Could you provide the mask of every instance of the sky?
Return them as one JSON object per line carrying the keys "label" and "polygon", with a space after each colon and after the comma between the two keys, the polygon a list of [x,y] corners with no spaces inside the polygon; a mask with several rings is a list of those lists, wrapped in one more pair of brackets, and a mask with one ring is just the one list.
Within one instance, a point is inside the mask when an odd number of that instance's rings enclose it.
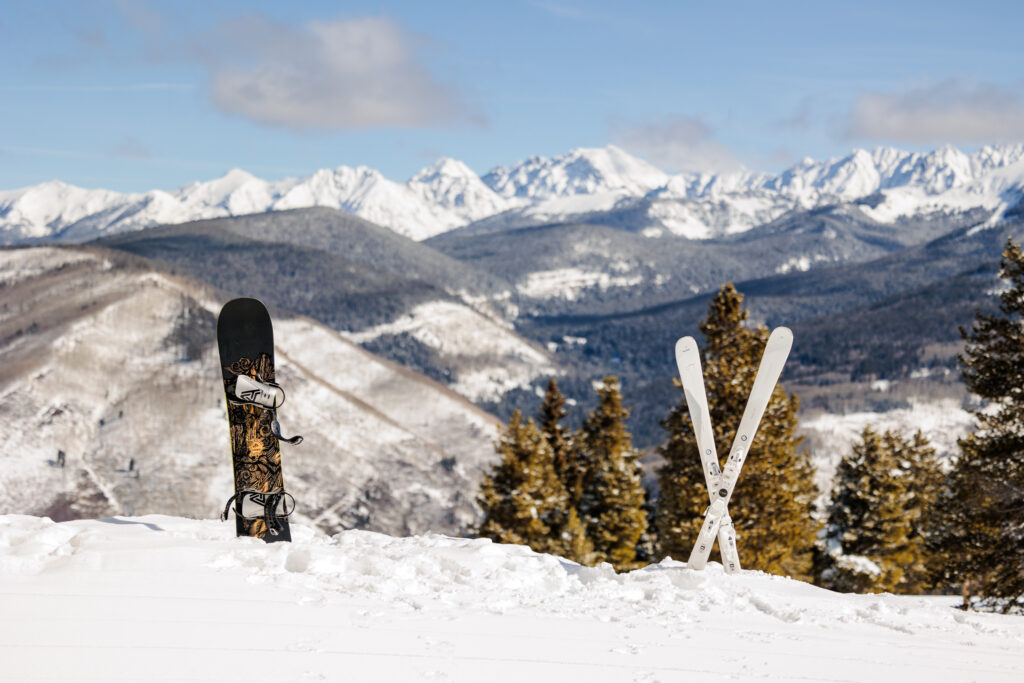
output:
{"label": "sky", "polygon": [[158,2],[154,0],[0,1],[0,188],[13,189],[55,179],[83,187],[130,191],[174,188],[241,168],[268,180],[311,174],[316,169],[365,165],[401,182],[442,157],[458,158],[479,174],[536,155],[551,157],[579,147],[619,146],[669,172],[751,170],[777,172],[806,157],[822,159],[884,145],[923,152],[950,143],[968,151],[987,144],[1024,141],[1024,42],[1018,38],[1024,6],[1013,2],[685,2],[553,0],[361,2]]}

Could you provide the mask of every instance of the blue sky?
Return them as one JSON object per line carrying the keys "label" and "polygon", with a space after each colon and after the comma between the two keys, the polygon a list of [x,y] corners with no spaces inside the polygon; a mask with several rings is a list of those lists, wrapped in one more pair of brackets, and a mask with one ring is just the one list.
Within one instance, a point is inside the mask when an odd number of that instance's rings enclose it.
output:
{"label": "blue sky", "polygon": [[776,171],[806,156],[821,158],[847,154],[851,148],[890,145],[923,151],[949,142],[968,150],[987,143],[1024,141],[1024,43],[1018,38],[1024,11],[1016,2],[735,2],[731,3],[534,1],[306,2],[102,2],[0,2],[0,188],[22,187],[55,178],[81,186],[137,191],[214,178],[236,166],[268,179],[307,174],[318,168],[367,164],[400,181],[444,155],[462,160],[479,173],[535,155],[553,156],[575,148],[616,144],[668,171],[749,169]]}

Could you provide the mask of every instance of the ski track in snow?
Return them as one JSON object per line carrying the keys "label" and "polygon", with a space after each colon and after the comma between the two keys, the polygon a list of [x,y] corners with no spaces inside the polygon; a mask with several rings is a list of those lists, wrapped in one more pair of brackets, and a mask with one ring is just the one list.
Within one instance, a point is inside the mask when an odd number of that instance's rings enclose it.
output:
{"label": "ski track in snow", "polygon": [[1024,618],[955,611],[956,597],[844,596],[788,579],[747,571],[728,577],[716,563],[699,573],[671,560],[619,576],[608,566],[587,568],[522,547],[434,535],[397,538],[364,531],[345,531],[330,538],[302,525],[293,525],[294,543],[271,544],[233,537],[233,524],[158,516],[54,523],[44,517],[0,516],[0,647],[8,680],[217,680],[500,681],[585,679],[592,681],[685,681],[704,674],[730,680],[889,681],[1019,681],[1024,674]]}

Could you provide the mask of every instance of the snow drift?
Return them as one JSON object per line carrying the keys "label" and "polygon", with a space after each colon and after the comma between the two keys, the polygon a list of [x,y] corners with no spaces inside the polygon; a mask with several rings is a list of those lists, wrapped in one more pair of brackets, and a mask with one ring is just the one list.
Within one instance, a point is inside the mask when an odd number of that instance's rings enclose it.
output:
{"label": "snow drift", "polygon": [[750,571],[727,577],[716,563],[699,573],[671,560],[619,576],[607,565],[590,569],[522,547],[434,535],[398,538],[358,530],[325,537],[307,526],[293,525],[293,544],[233,538],[233,524],[157,516],[54,523],[34,516],[0,516],[0,587],[4,604],[0,627],[5,676],[12,680],[196,680],[520,681],[524,680],[681,681],[703,676],[733,680],[900,681],[949,680],[1018,681],[1024,673],[1024,618],[955,611],[955,598],[840,595],[788,579]]}

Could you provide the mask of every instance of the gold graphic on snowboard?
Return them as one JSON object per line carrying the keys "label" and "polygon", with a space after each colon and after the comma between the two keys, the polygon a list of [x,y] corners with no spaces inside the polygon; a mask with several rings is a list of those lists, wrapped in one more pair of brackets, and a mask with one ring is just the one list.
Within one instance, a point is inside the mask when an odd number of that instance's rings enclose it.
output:
{"label": "gold graphic on snowboard", "polygon": [[[235,491],[252,490],[264,493],[284,490],[279,441],[272,431],[273,412],[257,405],[243,405],[228,401],[227,405],[230,433]],[[225,383],[229,396],[237,375],[245,375],[260,382],[274,382],[273,361],[269,355],[261,353],[256,360],[241,358],[225,368],[231,375],[225,374]],[[264,519],[249,519],[239,518],[240,534],[264,539],[267,533],[267,527]]]}

